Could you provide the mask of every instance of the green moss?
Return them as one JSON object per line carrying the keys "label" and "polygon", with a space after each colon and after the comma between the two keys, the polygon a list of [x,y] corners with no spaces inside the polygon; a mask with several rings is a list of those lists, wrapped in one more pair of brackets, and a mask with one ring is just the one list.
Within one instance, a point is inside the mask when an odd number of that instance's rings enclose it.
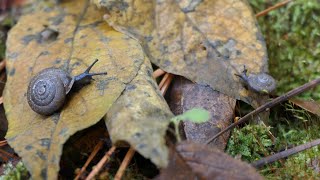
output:
{"label": "green moss", "polygon": [[[319,59],[320,53],[320,30],[319,26],[320,20],[320,3],[316,0],[295,0],[285,6],[273,11],[269,12],[267,16],[259,17],[258,21],[266,40],[269,58],[269,69],[271,74],[277,79],[278,83],[277,94],[281,94],[301,85],[320,76],[320,63]],[[282,1],[276,0],[249,0],[256,13]],[[320,87],[302,94],[301,97],[308,98],[320,99]]]}
{"label": "green moss", "polygon": [[240,129],[236,129],[234,130],[232,135],[228,142],[227,151],[231,156],[241,155],[242,159],[247,161],[250,162],[261,158],[268,154],[268,150],[266,149],[272,145],[272,141],[268,135],[268,130],[269,132],[270,128],[262,126],[263,125],[249,125]]}
{"label": "green moss", "polygon": [[29,176],[28,172],[26,168],[22,162],[21,160],[20,163],[19,161],[15,167],[10,163],[4,165],[4,170],[5,168],[3,175],[0,176],[0,180],[13,180],[28,179],[29,177]]}
{"label": "green moss", "polygon": [[[269,58],[269,68],[270,74],[276,78],[278,83],[277,94],[280,95],[309,81],[320,77],[320,62],[318,58],[320,57],[320,4],[318,0],[295,0],[280,8],[270,12],[265,16],[258,18],[258,22],[266,41]],[[271,154],[320,138],[319,132],[320,128],[319,117],[313,116],[289,103],[287,103],[277,109],[273,108],[271,119],[268,123],[273,128],[269,129],[276,138],[276,140],[273,145],[269,145],[268,140],[266,128],[250,125],[243,129],[235,129],[229,142],[227,150],[231,155],[241,154],[243,159],[250,162],[265,156],[267,154]],[[314,148],[301,152],[286,159],[270,164],[259,170],[268,179],[298,179],[302,178],[313,179],[319,178],[319,170],[314,169],[319,167],[320,157],[319,146]],[[256,13],[261,11],[284,0],[248,0]],[[308,99],[320,100],[320,87],[319,87],[304,93],[300,97]],[[311,165],[316,163],[316,166]]]}
{"label": "green moss", "polygon": [[[279,162],[273,163],[267,166],[260,170],[260,171],[266,178],[271,179],[288,179],[301,178],[314,179],[319,177],[319,173],[315,168],[319,168],[320,156],[319,147],[317,146],[312,148],[298,153],[285,159],[283,159],[281,163]],[[310,121],[302,120],[294,117],[291,119],[283,119],[279,121],[276,121],[272,124],[276,127],[272,129],[272,133],[277,137],[275,144],[272,151],[274,153],[290,148],[294,146],[306,143],[319,138],[319,134],[318,133],[320,129],[319,123],[309,120]],[[311,165],[315,163],[315,166]]]}

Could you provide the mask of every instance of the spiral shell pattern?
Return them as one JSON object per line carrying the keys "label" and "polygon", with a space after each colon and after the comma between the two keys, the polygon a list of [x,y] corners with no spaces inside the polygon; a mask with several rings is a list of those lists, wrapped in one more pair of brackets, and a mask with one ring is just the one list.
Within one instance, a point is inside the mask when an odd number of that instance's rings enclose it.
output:
{"label": "spiral shell pattern", "polygon": [[72,82],[70,78],[67,73],[59,69],[52,68],[46,69],[37,74],[30,82],[27,92],[27,96],[28,104],[30,105],[31,109],[40,114],[45,115],[49,115],[60,109],[63,105],[65,100],[66,91],[68,91],[69,83]]}
{"label": "spiral shell pattern", "polygon": [[276,82],[274,78],[271,76],[265,73],[260,73],[262,74],[250,74],[248,77],[248,85],[250,89],[260,93],[263,93],[268,94],[275,90],[276,86]]}

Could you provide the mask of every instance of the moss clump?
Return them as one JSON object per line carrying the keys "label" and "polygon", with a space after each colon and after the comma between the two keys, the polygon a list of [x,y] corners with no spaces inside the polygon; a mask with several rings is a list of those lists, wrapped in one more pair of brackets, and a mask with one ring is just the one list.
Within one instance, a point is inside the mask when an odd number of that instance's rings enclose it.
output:
{"label": "moss clump", "polygon": [[8,164],[4,165],[4,171],[3,175],[0,176],[0,180],[13,180],[28,179],[29,177],[29,176],[28,172],[26,168],[22,162],[21,160],[20,162],[18,162],[16,166],[9,162]]}
{"label": "moss clump", "polygon": [[[259,24],[266,40],[269,58],[269,69],[271,74],[277,79],[278,83],[277,93],[281,94],[301,85],[320,76],[320,63],[319,59],[320,55],[320,30],[319,26],[320,20],[320,4],[318,0],[295,0],[285,6],[270,12],[266,16],[258,18]],[[261,11],[273,5],[283,1],[277,0],[248,0],[256,13]],[[320,87],[305,93],[300,97],[309,98],[320,99]]]}
{"label": "moss clump", "polygon": [[[258,18],[258,22],[266,41],[269,58],[269,67],[270,73],[278,80],[277,94],[280,95],[313,79],[319,78],[320,74],[320,61],[318,60],[320,53],[320,31],[319,27],[320,17],[320,4],[318,0],[296,0],[276,10],[269,12],[266,16]],[[320,128],[319,118],[312,115],[288,103],[278,109],[273,109],[273,114],[269,123],[272,133],[277,138],[274,145],[265,147],[269,154],[276,153],[283,150],[320,138],[319,132]],[[266,166],[259,171],[268,179],[290,179],[299,178],[315,179],[319,178],[320,157],[319,147],[314,148],[301,152],[286,159]],[[251,152],[242,158],[251,161],[262,156],[261,151],[256,152],[255,148],[262,147],[254,143],[249,135],[237,132],[235,130],[232,141],[228,150],[234,153]],[[277,3],[282,2],[282,0],[249,0],[249,2],[256,13],[257,13]],[[302,98],[320,100],[320,86],[301,95]],[[241,143],[238,148],[232,147],[234,142]],[[250,149],[247,150],[241,146],[245,145]],[[248,139],[234,139],[240,137]],[[262,141],[265,138],[261,137]]]}
{"label": "moss clump", "polygon": [[269,154],[268,151],[268,147],[272,146],[272,141],[268,135],[269,127],[265,127],[261,125],[249,125],[239,129],[234,129],[233,133],[231,137],[228,142],[227,151],[231,156],[241,155],[242,159],[247,161],[250,162],[259,159],[264,156]]}

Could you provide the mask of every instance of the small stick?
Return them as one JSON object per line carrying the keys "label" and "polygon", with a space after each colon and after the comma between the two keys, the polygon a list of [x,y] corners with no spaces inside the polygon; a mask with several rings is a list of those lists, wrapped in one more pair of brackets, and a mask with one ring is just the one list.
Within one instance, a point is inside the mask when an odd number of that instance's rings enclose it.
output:
{"label": "small stick", "polygon": [[160,69],[155,70],[153,74],[153,78],[155,79],[161,76],[166,73],[166,72],[159,68]]}
{"label": "small stick", "polygon": [[168,78],[169,78],[170,74],[169,73],[165,73],[165,74],[158,86],[159,86],[159,89],[163,88],[162,87],[165,83]]}
{"label": "small stick", "polygon": [[5,154],[7,156],[12,157],[10,158],[14,158],[17,157],[13,154],[7,152],[1,149],[0,148],[0,153]]}
{"label": "small stick", "polygon": [[2,140],[4,141],[0,141],[0,146],[4,146],[8,144],[7,141],[8,140]]}
{"label": "small stick", "polygon": [[162,87],[160,89],[161,92],[164,96],[166,93],[166,92],[170,85],[172,81],[174,75],[170,74],[169,75],[169,76]]}
{"label": "small stick", "polygon": [[76,177],[75,180],[78,180],[81,176],[82,174],[86,169],[90,163],[96,155],[101,148],[103,144],[103,142],[101,141],[99,141],[94,148],[94,149],[88,158],[86,162],[83,167],[82,167],[80,171]]}
{"label": "small stick", "polygon": [[135,153],[135,151],[131,146],[127,153],[120,166],[116,174],[114,179],[117,180],[121,180],[121,176],[122,177],[124,173],[126,168],[130,162],[132,158]]}
{"label": "small stick", "polygon": [[3,104],[3,96],[1,96],[0,99],[0,105]]}
{"label": "small stick", "polygon": [[320,144],[320,139],[318,139],[313,141],[297,146],[292,148],[275,154],[261,159],[253,162],[251,165],[257,168],[261,167],[267,164],[274,162],[278,160],[289,156],[305,150],[311,148]]}
{"label": "small stick", "polygon": [[109,150],[99,162],[96,166],[90,173],[86,179],[86,180],[90,180],[94,178],[97,173],[101,170],[105,163],[109,160],[111,155],[112,155],[116,148],[116,146],[112,146]]}
{"label": "small stick", "polygon": [[269,13],[269,12],[285,5],[292,1],[293,0],[285,0],[285,1],[278,3],[273,6],[266,9],[260,12],[255,15],[256,17],[260,17],[265,15]]}
{"label": "small stick", "polygon": [[232,124],[215,135],[207,140],[206,143],[207,144],[208,144],[215,139],[227,131],[244,122],[245,122],[255,115],[264,111],[276,105],[285,101],[290,98],[308,90],[316,86],[320,83],[320,78],[313,80],[305,84],[290,91],[285,94],[274,99],[259,107],[253,111],[249,113],[242,118],[238,121]]}

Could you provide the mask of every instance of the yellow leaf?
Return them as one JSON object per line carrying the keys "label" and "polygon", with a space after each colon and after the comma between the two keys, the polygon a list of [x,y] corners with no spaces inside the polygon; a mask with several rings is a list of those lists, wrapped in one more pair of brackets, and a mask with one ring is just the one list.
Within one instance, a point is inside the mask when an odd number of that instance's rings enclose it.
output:
{"label": "yellow leaf", "polygon": [[[127,84],[136,76],[145,58],[140,45],[135,41],[111,28],[101,19],[102,13],[94,6],[89,6],[89,0],[78,0],[77,4],[73,1],[62,3],[60,7],[53,7],[35,11],[29,14],[22,16],[17,25],[10,31],[7,43],[7,66],[8,78],[4,93],[4,104],[9,125],[6,137],[9,143],[19,155],[32,175],[33,179],[57,179],[57,174],[59,170],[59,163],[63,145],[71,135],[98,122],[122,93]],[[62,110],[50,116],[42,116],[32,111],[27,103],[26,92],[29,81],[36,73],[45,68],[52,67],[58,67],[67,71],[74,75],[80,74],[92,63],[95,58],[100,60],[93,68],[91,72],[108,72],[108,75],[95,77],[95,81],[69,96]],[[48,28],[58,33],[56,37],[46,39],[41,36],[41,32]]]}
{"label": "yellow leaf", "polygon": [[260,104],[260,100],[266,98],[253,92],[248,92],[235,74],[240,74],[243,70],[245,64],[249,73],[259,73],[268,71],[267,62],[268,59],[264,40],[259,30],[254,16],[248,4],[243,0],[236,1],[232,0],[207,0],[197,1],[183,0],[179,1],[173,0],[152,1],[146,0],[92,0],[99,6],[103,6],[107,8],[109,13],[105,17],[107,22],[117,30],[137,39],[141,42],[145,52],[151,61],[162,69],[173,74],[181,75],[191,80],[201,84],[206,84],[214,89],[234,98],[242,100],[256,107]]}
{"label": "yellow leaf", "polygon": [[168,163],[168,150],[165,143],[165,135],[169,121],[173,116],[167,104],[152,77],[152,70],[151,65],[148,59],[146,59],[138,74],[126,88],[122,95],[113,105],[108,113],[107,112],[106,124],[113,142],[124,140],[130,143],[134,148],[136,150],[145,157],[148,158],[159,167],[165,167]]}

